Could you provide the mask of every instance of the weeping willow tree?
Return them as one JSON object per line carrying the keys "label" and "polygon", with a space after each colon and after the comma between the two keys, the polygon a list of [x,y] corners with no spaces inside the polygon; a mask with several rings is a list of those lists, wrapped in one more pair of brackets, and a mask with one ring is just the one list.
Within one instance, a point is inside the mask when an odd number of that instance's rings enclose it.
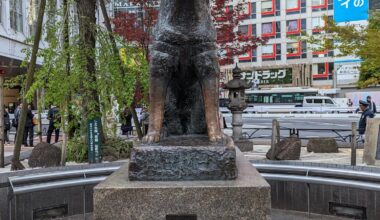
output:
{"label": "weeping willow tree", "polygon": [[[105,118],[115,111],[115,106],[119,106],[118,112],[126,106],[132,106],[137,85],[142,88],[143,94],[148,92],[148,64],[139,47],[128,45],[119,37],[112,34],[114,43],[110,39],[110,32],[97,24],[95,15],[97,8],[96,0],[65,0],[57,7],[56,0],[48,0],[47,9],[49,20],[43,24],[44,37],[48,47],[41,49],[37,54],[43,61],[42,66],[35,72],[33,83],[28,87],[24,87],[25,97],[32,98],[38,89],[43,89],[44,98],[39,100],[39,106],[55,105],[60,107],[61,121],[60,125],[64,134],[62,161],[64,165],[67,143],[72,139],[79,138],[86,142],[86,135],[87,121],[99,117]],[[115,135],[115,132],[104,130],[104,139],[109,135]],[[113,49],[115,44],[117,45],[117,55]],[[108,126],[101,126],[106,130]],[[25,52],[30,55],[30,50]]]}

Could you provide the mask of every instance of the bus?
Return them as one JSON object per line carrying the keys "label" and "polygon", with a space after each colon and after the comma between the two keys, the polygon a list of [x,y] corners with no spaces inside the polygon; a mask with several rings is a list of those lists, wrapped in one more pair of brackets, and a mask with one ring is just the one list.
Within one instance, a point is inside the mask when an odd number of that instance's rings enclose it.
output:
{"label": "bus", "polygon": [[257,106],[274,105],[278,105],[297,106],[301,106],[303,102],[303,98],[306,96],[318,96],[318,89],[311,88],[293,87],[288,87],[286,88],[276,88],[256,90],[246,90],[246,100],[249,106]]}

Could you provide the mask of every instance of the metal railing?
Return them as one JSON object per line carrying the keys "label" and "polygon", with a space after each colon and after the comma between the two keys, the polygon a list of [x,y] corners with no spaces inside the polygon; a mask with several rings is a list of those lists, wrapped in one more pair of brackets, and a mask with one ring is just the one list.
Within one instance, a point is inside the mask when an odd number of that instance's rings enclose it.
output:
{"label": "metal railing", "polygon": [[[306,166],[274,164],[258,163],[252,163],[266,180],[292,182],[298,182],[307,184],[308,192],[308,211],[310,214],[310,184],[320,184],[354,188],[358,189],[374,191],[380,191],[380,173],[369,172],[361,170],[360,171],[348,169],[329,168],[325,167]],[[84,206],[83,214],[85,217],[86,211],[85,206],[86,200],[84,186],[96,184],[102,181],[115,171],[120,168],[119,164],[115,166],[67,171],[60,171],[48,173],[9,177],[9,181],[15,200],[16,211],[17,209],[17,201],[16,199],[18,195],[40,191],[64,188],[66,187],[83,186],[83,200]],[[10,201],[9,214],[11,220],[11,203]]]}
{"label": "metal railing", "polygon": [[[86,217],[86,203],[85,186],[90,185],[94,185],[99,183],[107,178],[111,174],[115,171],[121,167],[119,166],[109,166],[111,167],[106,167],[76,170],[51,172],[49,173],[33,174],[25,176],[14,176],[8,178],[11,189],[12,194],[9,198],[9,219],[12,219],[12,209],[11,207],[13,198],[15,201],[15,210],[17,210],[17,196],[28,193],[50,190],[55,189],[59,189],[69,187],[82,187],[83,203],[83,214],[84,220]],[[17,214],[15,218],[17,220]]]}

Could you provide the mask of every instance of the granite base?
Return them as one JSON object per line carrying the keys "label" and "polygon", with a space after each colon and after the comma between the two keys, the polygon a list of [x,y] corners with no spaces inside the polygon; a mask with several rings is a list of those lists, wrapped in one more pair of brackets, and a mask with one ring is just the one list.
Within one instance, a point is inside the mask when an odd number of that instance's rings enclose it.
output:
{"label": "granite base", "polygon": [[245,159],[241,152],[237,149],[237,160],[238,176],[236,180],[218,181],[130,181],[128,177],[129,168],[129,164],[125,165],[101,183],[94,188],[94,219],[101,220],[157,220],[180,219],[186,217],[196,220],[265,220],[270,219],[270,209],[271,205],[270,194],[270,186],[251,164],[248,160]]}

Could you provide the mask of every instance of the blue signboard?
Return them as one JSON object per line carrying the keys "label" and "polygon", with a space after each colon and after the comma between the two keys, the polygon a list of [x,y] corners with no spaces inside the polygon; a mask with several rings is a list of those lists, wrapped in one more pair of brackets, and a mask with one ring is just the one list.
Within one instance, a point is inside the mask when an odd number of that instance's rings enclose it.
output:
{"label": "blue signboard", "polygon": [[369,0],[334,0],[334,20],[337,22],[346,22],[353,21],[368,20]]}

